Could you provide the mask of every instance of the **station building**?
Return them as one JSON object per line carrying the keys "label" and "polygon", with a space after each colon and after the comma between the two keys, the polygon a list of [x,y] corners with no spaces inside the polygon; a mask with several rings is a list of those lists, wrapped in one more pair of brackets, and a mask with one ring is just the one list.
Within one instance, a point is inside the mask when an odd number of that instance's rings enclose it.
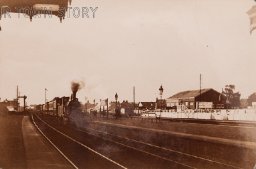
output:
{"label": "station building", "polygon": [[7,99],[1,102],[0,103],[0,115],[1,113],[16,112],[20,110],[18,110],[19,106],[19,103],[17,99],[11,100],[7,100]]}
{"label": "station building", "polygon": [[202,109],[221,108],[225,108],[226,102],[226,97],[221,93],[211,88],[207,88],[207,89],[196,90],[192,90],[184,91],[178,93],[166,99],[166,104],[167,108],[176,108],[182,106],[183,106],[187,109]]}
{"label": "station building", "polygon": [[156,102],[139,102],[138,105],[139,110],[154,110],[156,107]]}

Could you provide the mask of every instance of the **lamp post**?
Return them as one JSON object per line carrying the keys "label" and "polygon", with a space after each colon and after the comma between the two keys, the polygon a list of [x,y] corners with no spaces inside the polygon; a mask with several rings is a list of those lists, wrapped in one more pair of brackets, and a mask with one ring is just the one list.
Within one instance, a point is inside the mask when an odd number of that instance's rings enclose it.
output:
{"label": "lamp post", "polygon": [[116,93],[115,95],[116,105],[115,109],[116,117],[116,119],[118,115],[117,102],[118,98],[118,94]]}
{"label": "lamp post", "polygon": [[100,100],[100,117],[101,115],[101,98]]}
{"label": "lamp post", "polygon": [[27,96],[24,95],[23,98],[24,96],[24,113],[26,110],[26,102]]}
{"label": "lamp post", "polygon": [[45,88],[45,105],[47,101],[47,99],[46,94],[48,90]]}
{"label": "lamp post", "polygon": [[107,120],[109,116],[109,111],[108,102],[108,98],[106,99],[107,109]]}
{"label": "lamp post", "polygon": [[116,92],[115,96],[116,104],[116,108],[117,110],[117,105],[118,95]]}
{"label": "lamp post", "polygon": [[162,99],[163,91],[164,90],[162,86],[162,84],[159,89],[160,99]]}
{"label": "lamp post", "polygon": [[160,109],[162,109],[162,103],[163,99],[162,101],[163,90],[164,90],[162,86],[162,84],[159,89],[160,98],[159,103],[160,101],[160,107],[159,105]]}
{"label": "lamp post", "polygon": [[87,103],[87,97],[85,95],[85,113],[87,113],[87,105],[88,101]]}

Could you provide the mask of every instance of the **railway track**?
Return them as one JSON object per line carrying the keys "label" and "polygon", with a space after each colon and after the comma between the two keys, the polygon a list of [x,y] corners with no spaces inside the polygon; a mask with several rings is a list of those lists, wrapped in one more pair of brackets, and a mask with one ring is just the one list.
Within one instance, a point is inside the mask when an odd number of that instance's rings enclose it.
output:
{"label": "railway track", "polygon": [[[35,115],[35,124],[38,128],[56,147],[60,153],[62,153],[64,157],[74,165],[74,168],[95,168],[167,168],[182,168],[223,169],[242,169],[240,167],[201,157],[186,153],[154,145],[149,143],[125,137],[118,136],[107,132],[95,130],[96,129],[90,128],[79,129],[73,128],[66,129],[59,126],[53,126],[51,121],[46,121]],[[88,158],[83,159],[88,162],[81,163],[81,156],[85,156],[88,157],[93,155],[96,159]],[[69,141],[62,141],[61,145],[59,140],[67,140]],[[102,167],[102,163],[109,164]],[[69,145],[63,143],[67,142]],[[78,150],[80,151],[73,151]]]}
{"label": "railway track", "polygon": [[[95,165],[100,168],[118,168],[125,169],[127,168],[118,163],[114,161],[94,150],[69,136],[53,127],[47,123],[37,116],[35,117],[43,123],[39,124],[34,118],[34,116],[32,116],[32,120],[34,124],[39,131],[53,146],[75,169],[82,168],[93,168]],[[87,157],[86,160],[82,158]],[[76,156],[78,155],[82,157],[80,157]]]}
{"label": "railway track", "polygon": [[[86,130],[84,129],[85,130],[77,129],[80,131],[85,133],[94,135],[98,137],[100,137],[104,136],[104,139],[108,140],[114,143],[129,147],[138,151],[141,151],[145,153],[149,154],[153,156],[157,156],[164,159],[172,161],[175,163],[182,163],[190,167],[195,168],[205,168],[201,166],[208,166],[207,169],[214,168],[218,168],[218,169],[222,168],[243,169],[240,167],[236,166],[217,161],[210,159],[205,158],[194,155],[163,147],[158,146],[153,144],[137,140],[125,137],[123,137],[110,133],[102,131],[99,131],[92,128],[86,128]],[[172,157],[172,159],[168,158]]]}

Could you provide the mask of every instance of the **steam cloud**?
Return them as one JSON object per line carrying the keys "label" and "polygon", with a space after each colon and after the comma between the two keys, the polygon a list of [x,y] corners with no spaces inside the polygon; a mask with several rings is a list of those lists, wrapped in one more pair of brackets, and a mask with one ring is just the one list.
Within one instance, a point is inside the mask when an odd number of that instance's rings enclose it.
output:
{"label": "steam cloud", "polygon": [[71,89],[73,93],[75,93],[79,90],[83,88],[85,86],[83,81],[78,82],[72,81],[71,84]]}

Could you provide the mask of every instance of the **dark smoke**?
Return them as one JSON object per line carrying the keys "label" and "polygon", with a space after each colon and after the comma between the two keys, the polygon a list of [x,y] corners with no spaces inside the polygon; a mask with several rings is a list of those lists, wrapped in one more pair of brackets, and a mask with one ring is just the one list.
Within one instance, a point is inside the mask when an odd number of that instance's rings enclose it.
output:
{"label": "dark smoke", "polygon": [[71,89],[73,93],[77,93],[76,92],[84,87],[84,82],[80,81],[81,82],[73,82],[75,81],[71,82]]}

